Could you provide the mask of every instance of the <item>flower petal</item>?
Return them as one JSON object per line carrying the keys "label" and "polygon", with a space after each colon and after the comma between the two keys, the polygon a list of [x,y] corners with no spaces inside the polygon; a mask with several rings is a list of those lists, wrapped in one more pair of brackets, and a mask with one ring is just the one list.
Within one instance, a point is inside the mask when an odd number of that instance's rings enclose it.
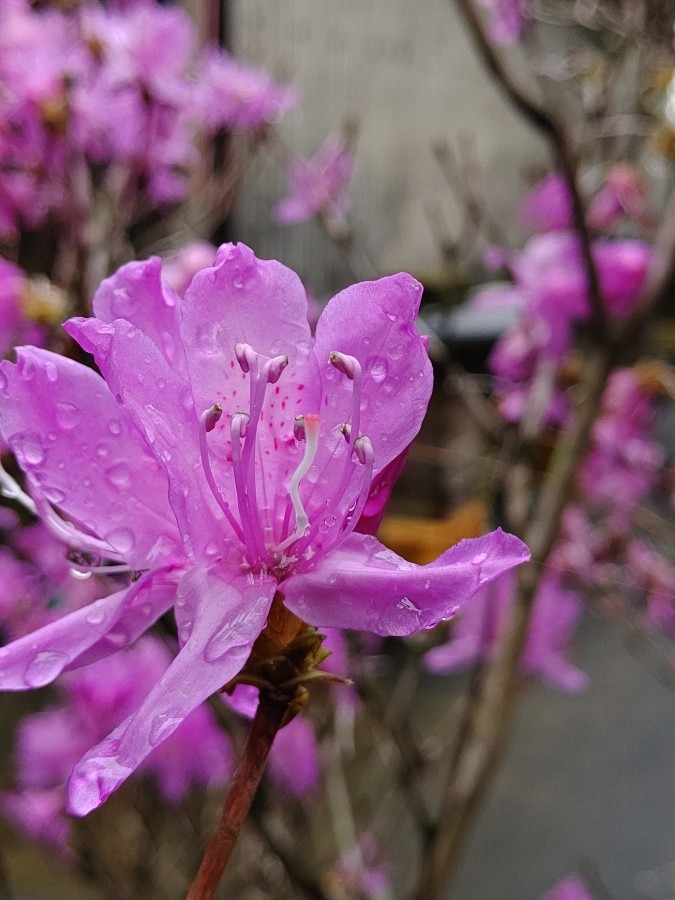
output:
{"label": "flower petal", "polygon": [[[154,570],[143,576],[129,588],[115,593],[75,611],[0,649],[0,690],[23,690],[45,686],[50,683],[64,670],[81,665],[86,653],[88,662],[118,650],[121,644],[113,639],[119,622],[128,612],[132,622],[136,621],[137,610],[149,604],[151,608],[145,619],[143,631],[175,600],[176,577],[171,587],[170,568]],[[91,656],[94,647],[99,649]]]}
{"label": "flower petal", "polygon": [[414,324],[422,293],[422,286],[409,275],[403,273],[374,281],[356,284],[335,295],[318,320],[314,351],[319,361],[324,397],[321,410],[322,421],[329,434],[324,432],[317,464],[332,454],[335,442],[345,441],[335,426],[352,420],[352,383],[328,363],[331,350],[357,357],[363,370],[360,432],[369,436],[375,451],[375,473],[380,472],[408,446],[419,430],[431,393],[433,378],[431,364],[423,341]]}
{"label": "flower petal", "polygon": [[169,486],[169,501],[179,524],[186,552],[206,554],[205,547],[221,530],[217,520],[222,517],[210,492],[199,461],[198,425],[188,384],[169,365],[157,346],[143,333],[125,320],[119,319],[107,324],[95,319],[70,319],[64,327],[86,350],[92,353],[113,394],[123,406],[141,435],[145,435],[145,446],[165,468]]}
{"label": "flower petal", "polygon": [[520,539],[499,530],[475,539],[466,539],[443,553],[436,561],[424,566],[415,566],[389,550],[373,537],[353,534],[336,550],[318,558],[305,572],[292,576],[278,586],[287,607],[310,625],[371,631],[381,635],[405,636],[449,618],[482,586],[503,572],[529,559],[529,551]]}
{"label": "flower petal", "polygon": [[194,569],[185,575],[180,584],[177,609],[195,611],[194,623],[188,639],[164,675],[157,683],[137,712],[128,718],[105,740],[90,751],[75,767],[69,783],[69,811],[76,815],[84,815],[101,804],[140,764],[159,743],[168,737],[193,710],[235,676],[246,661],[252,646],[265,624],[276,587],[275,579],[260,577],[253,584],[248,576],[238,575],[225,582],[212,570]]}
{"label": "flower petal", "polygon": [[286,504],[285,487],[303,455],[293,436],[294,417],[299,414],[317,413],[319,405],[319,381],[316,362],[310,347],[311,340],[306,293],[297,275],[276,261],[257,259],[249,248],[242,244],[220,246],[213,266],[196,274],[183,300],[181,330],[187,355],[191,387],[198,415],[218,402],[224,414],[208,436],[208,446],[217,457],[214,468],[219,488],[227,498],[234,498],[230,428],[231,416],[238,411],[248,412],[253,380],[241,370],[234,353],[236,344],[248,343],[256,353],[266,357],[287,356],[289,363],[276,384],[268,386],[257,432],[258,496],[263,515],[268,506],[267,525],[271,526],[278,514],[271,508],[276,500],[282,499],[281,518]]}
{"label": "flower petal", "polygon": [[184,376],[186,372],[186,364],[178,329],[179,298],[170,286],[162,281],[162,261],[158,256],[147,260],[129,262],[102,282],[93,298],[93,315],[104,322],[112,322],[116,319],[124,319],[137,327],[156,344],[170,365],[176,368]]}
{"label": "flower petal", "polygon": [[119,407],[104,380],[90,368],[53,353],[33,347],[17,348],[17,364],[3,362],[0,366],[0,432],[14,452],[30,481],[46,499],[106,541],[132,566],[144,569],[151,560],[178,553],[181,545],[174,516],[168,502],[168,485],[165,474],[152,456],[123,409]]}

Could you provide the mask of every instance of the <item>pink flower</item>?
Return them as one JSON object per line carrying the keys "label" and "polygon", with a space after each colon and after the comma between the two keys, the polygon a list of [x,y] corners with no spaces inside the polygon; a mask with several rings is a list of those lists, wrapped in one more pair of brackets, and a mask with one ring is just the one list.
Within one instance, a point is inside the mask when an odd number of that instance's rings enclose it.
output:
{"label": "pink flower", "polygon": [[577,875],[571,875],[555,884],[546,894],[542,896],[541,900],[594,900],[593,896],[588,890],[582,880]]}
{"label": "pink flower", "polygon": [[196,92],[196,103],[199,115],[211,130],[224,127],[237,131],[250,131],[258,129],[268,123],[278,121],[286,111],[297,104],[297,92],[293,88],[276,84],[265,71],[242,63],[222,52],[214,49],[206,52],[201,65]]}
{"label": "pink flower", "polygon": [[194,277],[200,270],[211,266],[216,256],[217,248],[207,241],[196,241],[179,248],[166,257],[163,262],[162,275],[163,280],[182,298]]}
{"label": "pink flower", "polygon": [[510,46],[518,42],[524,28],[530,0],[479,0],[480,4],[488,11],[487,35],[490,41],[498,45]]}
{"label": "pink flower", "polygon": [[[140,704],[158,679],[166,672],[171,660],[169,650],[156,638],[144,637],[132,648],[126,649],[112,657],[71,673],[62,680],[60,705],[25,717],[19,724],[15,751],[17,791],[3,796],[1,808],[29,834],[63,848],[67,842],[69,823],[64,814],[66,802],[66,783],[74,765],[91,744],[101,739]],[[195,785],[222,786],[232,773],[232,753],[229,742],[217,725],[210,710],[199,705],[167,739],[153,750],[144,762],[139,773],[153,778],[159,792],[166,802],[172,804],[180,802]]]}
{"label": "pink flower", "polygon": [[591,227],[606,231],[627,218],[642,224],[649,224],[651,218],[650,214],[646,183],[634,167],[625,163],[614,165],[609,174],[606,182],[590,203],[588,211],[588,222]]}
{"label": "pink flower", "polygon": [[572,202],[566,180],[558,173],[554,172],[548,174],[533,187],[520,204],[519,215],[521,220],[528,228],[537,233],[566,230],[572,227],[573,220]]}
{"label": "pink flower", "polygon": [[64,812],[64,794],[62,789],[52,788],[43,790],[25,789],[20,791],[3,793],[0,797],[0,808],[5,816],[10,820],[30,838],[46,844],[63,855],[70,852],[68,845],[70,830],[70,823]]}
{"label": "pink flower", "polygon": [[330,135],[314,156],[307,160],[301,159],[291,163],[288,175],[291,194],[277,205],[274,214],[279,223],[286,224],[304,221],[322,213],[326,213],[337,219],[343,219],[349,208],[348,189],[353,175],[354,163],[354,156],[345,149],[343,141],[338,135]]}
{"label": "pink flower", "polygon": [[318,786],[321,778],[321,767],[317,742],[311,722],[305,716],[297,716],[292,722],[284,727],[276,736],[270,754],[267,773],[270,779],[282,790],[292,796],[302,798]]}
{"label": "pink flower", "polygon": [[[560,690],[573,693],[584,690],[587,684],[587,677],[562,655],[575,628],[581,609],[579,597],[566,589],[551,575],[547,575],[541,583],[535,604],[521,661],[522,671],[542,679]],[[450,641],[433,649],[426,654],[424,660],[426,667],[435,673],[444,674],[493,657],[504,629],[509,621],[514,597],[515,581],[509,574],[505,574],[478,593],[459,618]]]}
{"label": "pink flower", "polygon": [[65,328],[95,359],[104,377],[78,363],[32,347],[19,348],[17,364],[0,363],[0,433],[16,454],[41,516],[72,547],[107,560],[106,568],[141,573],[131,585],[0,650],[0,688],[18,690],[47,684],[63,670],[106,656],[134,640],[173,605],[182,649],[139,708],[78,764],[71,780],[70,808],[80,815],[99,805],[204,700],[238,675],[263,627],[277,591],[289,609],[311,625],[371,631],[383,635],[406,635],[453,615],[479,587],[530,556],[525,545],[500,531],[458,544],[427,566],[412,566],[371,537],[354,533],[374,480],[407,447],[419,429],[431,388],[431,366],[414,322],[421,296],[421,286],[406,274],[349,287],[328,303],[311,338],[305,291],[296,275],[275,261],[259,261],[244,245],[223,245],[213,266],[196,274],[182,302],[162,281],[160,260],[129,264],[104,282],[94,298],[95,318],[70,320]]}

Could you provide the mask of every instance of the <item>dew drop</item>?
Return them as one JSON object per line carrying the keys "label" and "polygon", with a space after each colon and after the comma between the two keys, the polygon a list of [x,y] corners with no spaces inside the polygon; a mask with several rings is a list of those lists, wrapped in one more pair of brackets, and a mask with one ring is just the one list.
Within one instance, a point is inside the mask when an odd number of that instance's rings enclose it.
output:
{"label": "dew drop", "polygon": [[27,687],[32,688],[38,688],[50,683],[59,675],[67,661],[68,657],[64,653],[56,651],[43,651],[37,653],[30,662],[24,674],[24,681]]}
{"label": "dew drop", "polygon": [[124,557],[133,550],[136,541],[134,533],[128,528],[122,527],[116,529],[105,535],[105,540],[109,543]]}
{"label": "dew drop", "polygon": [[57,367],[55,363],[51,361],[47,361],[45,364],[45,372],[48,382],[55,383],[58,379],[58,371]]}
{"label": "dew drop", "polygon": [[379,360],[370,368],[370,375],[373,381],[374,381],[378,384],[385,380],[387,373],[387,365],[385,360]]}
{"label": "dew drop", "polygon": [[219,348],[218,343],[219,327],[218,323],[208,322],[198,327],[195,337],[195,341],[198,348],[206,354],[212,355],[218,353]]}
{"label": "dew drop", "polygon": [[105,474],[110,483],[119,488],[125,488],[129,486],[131,481],[131,473],[130,468],[126,462],[118,462],[107,469]]}
{"label": "dew drop", "polygon": [[66,493],[62,490],[58,488],[50,486],[43,486],[42,491],[45,498],[51,503],[58,505],[63,503],[66,499]]}
{"label": "dew drop", "polygon": [[64,430],[71,430],[77,426],[81,417],[81,410],[73,404],[68,402],[58,402],[55,408],[57,424]]}
{"label": "dew drop", "polygon": [[105,611],[102,607],[97,607],[95,603],[86,617],[86,623],[93,625],[101,625],[105,620],[106,616]]}
{"label": "dew drop", "polygon": [[160,714],[152,721],[149,732],[148,737],[149,742],[153,747],[156,746],[172,733],[181,723],[183,719],[177,716],[172,716],[168,714]]}
{"label": "dew drop", "polygon": [[171,334],[163,331],[161,339],[162,347],[165,357],[170,362],[174,361],[176,350],[175,342]]}
{"label": "dew drop", "polygon": [[13,437],[9,442],[12,449],[16,454],[21,464],[27,466],[36,466],[43,462],[45,457],[44,448],[40,435],[35,432],[25,432]]}
{"label": "dew drop", "polygon": [[475,566],[478,566],[484,563],[488,557],[488,552],[482,552],[472,557],[471,564]]}
{"label": "dew drop", "polygon": [[108,423],[108,431],[113,435],[117,436],[121,434],[122,430],[122,425],[118,419],[111,419]]}
{"label": "dew drop", "polygon": [[8,381],[7,377],[4,372],[0,369],[0,392],[6,396],[8,385]]}

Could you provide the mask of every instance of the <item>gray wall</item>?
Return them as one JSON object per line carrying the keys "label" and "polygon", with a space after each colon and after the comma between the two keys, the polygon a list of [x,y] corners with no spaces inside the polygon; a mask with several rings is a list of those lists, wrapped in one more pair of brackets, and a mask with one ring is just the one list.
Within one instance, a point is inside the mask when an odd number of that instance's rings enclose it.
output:
{"label": "gray wall", "polygon": [[[457,205],[433,158],[429,146],[438,137],[455,141],[462,132],[473,139],[483,171],[482,185],[496,213],[510,211],[528,163],[546,159],[541,143],[512,112],[485,75],[449,0],[341,0],[235,0],[231,7],[234,51],[244,59],[267,67],[281,79],[293,81],[303,93],[300,105],[285,117],[280,127],[284,142],[301,154],[310,155],[347,116],[355,115],[360,123],[357,175],[353,189],[351,221],[361,243],[381,273],[405,269],[432,281],[442,277],[442,260],[425,209],[429,203],[441,203],[452,230],[459,227]],[[240,205],[234,237],[251,243],[262,256],[276,256],[297,269],[317,295],[325,294],[351,280],[344,262],[315,224],[281,227],[270,222],[270,208],[284,193],[284,178],[278,162],[269,158],[255,171]]]}

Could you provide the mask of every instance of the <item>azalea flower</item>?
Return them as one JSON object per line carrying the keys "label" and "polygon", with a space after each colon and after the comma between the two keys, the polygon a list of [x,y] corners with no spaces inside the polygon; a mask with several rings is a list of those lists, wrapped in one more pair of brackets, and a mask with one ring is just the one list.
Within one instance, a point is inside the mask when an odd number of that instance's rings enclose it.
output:
{"label": "azalea flower", "polygon": [[353,175],[354,165],[354,157],[345,147],[343,139],[338,135],[330,135],[314,156],[309,159],[298,159],[291,164],[288,175],[290,194],[277,205],[274,213],[277,220],[283,224],[295,223],[310,219],[319,214],[325,213],[338,220],[344,219],[349,207],[348,189]]}
{"label": "azalea flower", "polygon": [[[73,767],[82,753],[136,707],[171,663],[171,654],[166,646],[155,637],[144,637],[135,646],[68,675],[61,681],[59,704],[23,718],[18,726],[16,746],[16,790],[0,796],[0,808],[28,834],[66,851],[71,822],[65,815],[66,784]],[[167,804],[176,804],[182,801],[194,786],[223,786],[232,773],[232,752],[228,739],[219,728],[210,709],[203,705],[193,711],[172,735],[148,756],[138,774],[152,777],[159,794]]]}
{"label": "azalea flower", "polygon": [[[542,679],[554,687],[565,692],[577,693],[585,689],[588,683],[586,675],[570,663],[563,654],[580,616],[581,605],[579,596],[563,587],[555,577],[547,573],[538,590],[520,663],[521,671]],[[462,612],[451,640],[430,650],[424,657],[425,667],[438,674],[448,673],[493,658],[508,623],[515,596],[515,581],[508,572],[479,591],[470,605]]]}
{"label": "azalea flower", "polygon": [[101,285],[93,301],[95,317],[71,319],[64,328],[95,358],[103,377],[86,366],[34,347],[18,348],[16,364],[0,363],[0,433],[16,454],[38,513],[72,548],[105,561],[98,570],[133,573],[130,585],[0,650],[0,689],[21,690],[49,683],[64,670],[101,658],[131,643],[173,605],[180,652],[138,709],[77,764],[70,782],[70,811],[82,815],[101,804],[202,701],[238,675],[265,625],[274,598],[307,624],[403,636],[452,616],[479,587],[530,556],[522,541],[500,531],[456,545],[427,566],[414,566],[384,547],[375,537],[354,532],[370,495],[371,485],[417,434],[430,396],[433,375],[423,340],[414,327],[422,287],[406,273],[346,288],[327,305],[311,337],[305,292],[296,274],[275,261],[260,261],[244,245],[223,245],[213,264],[196,275],[182,300],[162,283],[160,259],[128,264]]}
{"label": "azalea flower", "polygon": [[575,875],[571,875],[555,884],[540,900],[594,900],[593,896],[579,877]]}

